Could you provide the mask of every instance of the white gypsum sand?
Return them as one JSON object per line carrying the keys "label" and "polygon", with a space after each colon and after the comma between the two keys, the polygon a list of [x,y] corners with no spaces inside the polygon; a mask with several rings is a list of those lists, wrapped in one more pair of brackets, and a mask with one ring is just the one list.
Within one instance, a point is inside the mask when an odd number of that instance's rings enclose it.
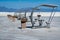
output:
{"label": "white gypsum sand", "polygon": [[50,29],[46,28],[31,29],[29,28],[23,29],[18,29],[18,26],[19,28],[21,24],[19,19],[19,21],[15,20],[17,21],[15,22],[10,21],[7,17],[0,17],[0,40],[60,40],[60,27],[53,27],[52,25]]}

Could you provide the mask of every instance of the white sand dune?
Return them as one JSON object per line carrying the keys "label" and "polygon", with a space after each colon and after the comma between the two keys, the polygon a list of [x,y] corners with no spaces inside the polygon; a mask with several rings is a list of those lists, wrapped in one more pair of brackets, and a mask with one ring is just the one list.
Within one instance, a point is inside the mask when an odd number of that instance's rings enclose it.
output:
{"label": "white sand dune", "polygon": [[[39,14],[43,16],[50,16],[51,12],[34,12],[33,16],[35,16]],[[7,14],[13,15],[16,13],[14,12],[0,12],[0,16],[4,16],[9,15]],[[60,16],[60,12],[56,12],[55,15],[56,16]],[[29,16],[31,13],[32,12],[27,12],[27,15],[25,16]],[[20,13],[22,14],[26,13],[24,12]],[[19,14],[18,12],[17,14]],[[54,13],[54,12],[53,11],[53,13]]]}
{"label": "white sand dune", "polygon": [[32,29],[28,28],[24,29],[18,29],[18,28],[20,25],[19,26],[20,22],[21,21],[14,22],[10,21],[7,17],[0,17],[0,40],[60,40],[60,27],[52,27],[48,29],[49,28],[44,28]]}

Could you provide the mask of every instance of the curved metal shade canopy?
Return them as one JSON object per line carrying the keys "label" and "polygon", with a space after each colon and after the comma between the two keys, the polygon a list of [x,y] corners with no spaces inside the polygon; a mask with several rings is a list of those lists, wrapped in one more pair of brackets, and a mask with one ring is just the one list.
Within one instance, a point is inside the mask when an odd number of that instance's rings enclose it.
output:
{"label": "curved metal shade canopy", "polygon": [[44,6],[54,8],[59,6],[47,4],[43,4],[39,6]]}

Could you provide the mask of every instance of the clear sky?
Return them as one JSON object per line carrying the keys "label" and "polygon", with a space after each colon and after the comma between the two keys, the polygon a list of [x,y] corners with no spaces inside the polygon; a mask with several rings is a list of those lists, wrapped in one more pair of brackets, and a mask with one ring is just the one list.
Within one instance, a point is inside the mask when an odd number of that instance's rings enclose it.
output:
{"label": "clear sky", "polygon": [[8,8],[13,8],[18,9],[22,8],[33,7],[37,6],[41,4],[51,4],[58,5],[59,6],[58,9],[60,9],[60,4],[60,0],[0,0],[0,6],[4,6]]}

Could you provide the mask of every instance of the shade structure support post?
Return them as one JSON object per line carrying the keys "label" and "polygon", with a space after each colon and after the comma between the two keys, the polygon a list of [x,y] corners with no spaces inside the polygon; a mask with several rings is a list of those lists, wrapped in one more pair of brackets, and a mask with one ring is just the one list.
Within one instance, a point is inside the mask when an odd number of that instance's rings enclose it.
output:
{"label": "shade structure support post", "polygon": [[50,28],[50,25],[52,21],[55,14],[56,13],[52,11],[54,11],[54,6],[51,13],[51,14],[47,23],[46,23],[48,28]]}
{"label": "shade structure support post", "polygon": [[25,17],[26,19],[26,15],[27,11],[25,11]]}
{"label": "shade structure support post", "polygon": [[35,27],[34,26],[33,17],[33,10],[32,10],[30,18],[31,20],[32,27],[31,28]]}
{"label": "shade structure support post", "polygon": [[54,8],[53,8],[48,21],[49,23],[53,14]]}
{"label": "shade structure support post", "polygon": [[50,28],[50,21],[52,17],[54,8],[53,8],[49,18],[48,22],[46,22],[46,27],[49,28]]}
{"label": "shade structure support post", "polygon": [[[52,19],[51,17],[50,23],[50,25],[55,15],[56,11],[53,13]],[[56,9],[57,9],[57,8],[56,7]]]}

